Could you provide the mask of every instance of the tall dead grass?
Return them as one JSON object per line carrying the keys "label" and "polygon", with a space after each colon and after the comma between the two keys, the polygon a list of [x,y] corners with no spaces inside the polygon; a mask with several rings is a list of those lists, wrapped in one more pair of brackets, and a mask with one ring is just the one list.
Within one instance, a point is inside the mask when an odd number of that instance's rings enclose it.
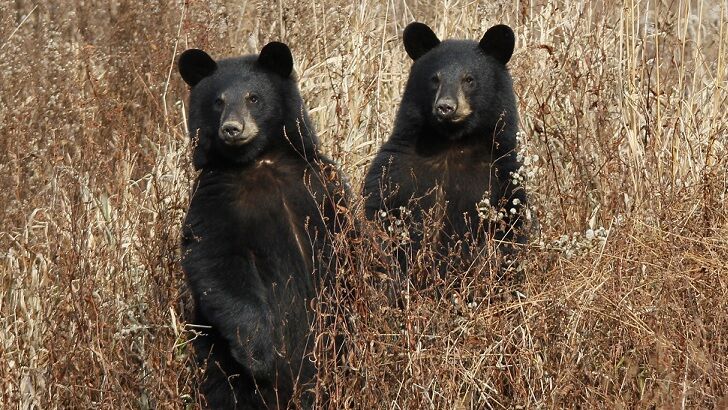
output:
{"label": "tall dead grass", "polygon": [[384,238],[367,236],[349,245],[355,250],[340,269],[348,284],[323,295],[321,312],[341,318],[318,328],[347,334],[349,347],[343,366],[334,367],[325,345],[316,349],[321,366],[320,388],[328,390],[332,408],[727,408],[728,402],[728,212],[727,7],[725,2],[676,0],[574,1],[362,1],[355,4],[323,0],[294,2],[122,0],[104,2],[15,0],[0,2],[0,283],[0,401],[10,408],[180,408],[194,405],[194,371],[188,360],[192,328],[185,323],[189,305],[179,264],[178,236],[192,175],[184,123],[185,90],[174,69],[174,57],[187,47],[205,48],[217,57],[254,52],[269,40],[285,40],[294,51],[302,92],[326,149],[351,177],[357,192],[370,158],[389,133],[410,64],[398,39],[404,26],[414,19],[429,23],[441,37],[479,38],[491,24],[506,22],[517,31],[517,50],[510,64],[520,105],[523,152],[529,163],[531,201],[542,228],[530,247],[525,278],[513,292],[499,292],[502,285],[487,278],[480,284],[490,297],[465,301],[452,292],[403,291],[406,303],[393,306],[386,297],[387,280],[372,266],[387,266]]}

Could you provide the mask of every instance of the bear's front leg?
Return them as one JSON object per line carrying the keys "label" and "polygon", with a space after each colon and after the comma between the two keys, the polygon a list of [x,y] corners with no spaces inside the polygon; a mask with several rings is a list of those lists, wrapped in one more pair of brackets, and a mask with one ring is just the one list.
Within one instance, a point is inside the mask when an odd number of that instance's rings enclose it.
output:
{"label": "bear's front leg", "polygon": [[273,377],[274,370],[275,346],[272,311],[267,300],[265,289],[258,278],[258,273],[252,262],[238,259],[234,263],[227,262],[222,266],[210,266],[210,270],[189,270],[190,283],[200,311],[221,337],[228,342],[231,356],[241,365],[248,369],[256,379],[269,380]]}

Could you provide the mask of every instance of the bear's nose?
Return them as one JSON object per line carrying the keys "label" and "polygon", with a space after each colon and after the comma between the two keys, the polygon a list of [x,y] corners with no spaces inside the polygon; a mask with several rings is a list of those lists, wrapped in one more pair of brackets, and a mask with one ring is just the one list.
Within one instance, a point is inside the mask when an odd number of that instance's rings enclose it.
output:
{"label": "bear's nose", "polygon": [[436,104],[436,115],[442,119],[447,119],[452,117],[455,113],[457,108],[457,104],[454,100],[446,99],[440,99]]}
{"label": "bear's nose", "polygon": [[235,121],[227,121],[221,126],[220,133],[222,138],[228,140],[234,140],[240,137],[244,129],[244,125],[239,122]]}

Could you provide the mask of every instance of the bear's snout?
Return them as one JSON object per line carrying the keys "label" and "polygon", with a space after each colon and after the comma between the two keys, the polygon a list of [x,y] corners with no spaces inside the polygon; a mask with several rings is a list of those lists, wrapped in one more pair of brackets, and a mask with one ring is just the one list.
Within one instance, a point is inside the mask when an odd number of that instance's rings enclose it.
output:
{"label": "bear's snout", "polygon": [[448,120],[453,118],[457,110],[457,103],[454,99],[444,98],[438,100],[435,105],[435,115],[441,120]]}
{"label": "bear's snout", "polygon": [[247,142],[251,139],[246,137],[242,134],[246,126],[242,123],[237,121],[225,121],[220,128],[219,133],[220,137],[225,143],[233,145],[239,145]]}

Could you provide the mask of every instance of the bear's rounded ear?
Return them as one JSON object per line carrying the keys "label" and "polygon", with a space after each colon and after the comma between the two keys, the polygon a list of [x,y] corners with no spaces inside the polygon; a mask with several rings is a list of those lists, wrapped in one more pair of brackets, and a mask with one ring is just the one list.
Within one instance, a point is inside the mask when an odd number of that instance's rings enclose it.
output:
{"label": "bear's rounded ear", "polygon": [[441,43],[440,41],[434,32],[425,24],[417,22],[413,22],[406,27],[403,34],[403,42],[407,53],[412,60],[416,60],[423,55]]}
{"label": "bear's rounded ear", "polygon": [[509,26],[500,24],[492,27],[486,31],[479,43],[479,47],[488,55],[492,56],[505,65],[511,59],[515,45],[515,36],[513,31]]}
{"label": "bear's rounded ear", "polygon": [[260,53],[257,62],[263,67],[285,78],[289,77],[291,75],[293,68],[293,59],[291,51],[286,44],[279,42],[270,42],[263,47]]}
{"label": "bear's rounded ear", "polygon": [[193,86],[216,71],[217,67],[217,63],[204,51],[197,49],[189,49],[182,53],[178,62],[178,69],[183,79],[188,85]]}

